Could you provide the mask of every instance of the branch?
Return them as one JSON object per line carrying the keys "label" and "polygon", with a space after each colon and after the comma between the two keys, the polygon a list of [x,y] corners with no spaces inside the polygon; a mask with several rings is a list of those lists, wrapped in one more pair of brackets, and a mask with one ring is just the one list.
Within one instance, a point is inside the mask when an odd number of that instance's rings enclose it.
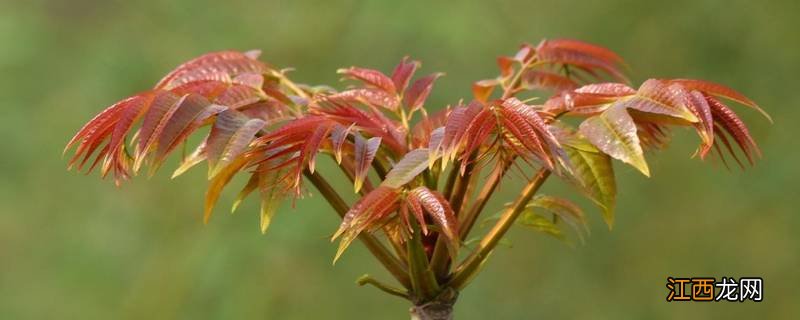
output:
{"label": "branch", "polygon": [[459,219],[461,223],[459,226],[460,235],[462,241],[465,240],[475,223],[478,217],[486,205],[510,166],[510,160],[499,160],[490,175],[484,183],[483,187],[467,213]]}
{"label": "branch", "polygon": [[498,243],[523,211],[526,205],[533,197],[551,173],[548,169],[542,168],[537,173],[535,177],[526,185],[521,194],[515,201],[513,205],[505,210],[500,219],[481,241],[478,247],[455,271],[449,286],[457,290],[461,290],[474,275],[475,275],[479,268]]}
{"label": "branch", "polygon": [[[450,205],[454,211],[455,217],[459,218],[461,208],[467,194],[467,190],[472,178],[475,167],[474,161],[474,157],[470,157],[469,162],[466,166],[465,171],[463,176],[459,174],[458,167],[453,167],[451,174],[455,173],[456,177],[449,201]],[[450,255],[447,249],[447,240],[440,232],[436,240],[431,260],[431,268],[438,279],[442,279],[446,277],[450,266]]]}
{"label": "branch", "polygon": [[[358,237],[365,245],[368,249],[393,276],[396,279],[406,288],[410,288],[411,284],[408,273],[397,258],[390,252],[374,237],[366,233],[361,233]],[[316,172],[311,174],[308,170],[304,170],[304,174],[309,181],[315,186],[341,217],[345,215],[349,209],[348,205],[344,201],[327,181]]]}
{"label": "branch", "polygon": [[363,286],[369,284],[391,295],[397,296],[406,299],[410,299],[408,293],[401,289],[390,286],[381,282],[367,274],[365,274],[358,278],[356,282],[359,286]]}

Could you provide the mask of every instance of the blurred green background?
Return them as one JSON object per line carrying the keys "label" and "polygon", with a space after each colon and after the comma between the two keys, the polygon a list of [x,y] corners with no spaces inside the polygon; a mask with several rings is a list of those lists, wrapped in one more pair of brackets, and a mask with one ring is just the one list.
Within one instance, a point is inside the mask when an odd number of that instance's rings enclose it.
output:
{"label": "blurred green background", "polygon": [[[117,189],[111,182],[66,171],[61,151],[68,138],[86,121],[110,103],[151,86],[176,64],[211,50],[261,48],[265,60],[279,67],[297,67],[293,79],[312,84],[337,84],[336,68],[358,64],[388,71],[406,53],[424,62],[423,72],[445,71],[428,104],[439,107],[469,96],[470,82],[495,75],[494,57],[514,52],[519,43],[559,37],[576,38],[613,48],[629,61],[636,84],[648,77],[683,77],[707,79],[730,85],[749,95],[773,115],[774,126],[750,110],[739,109],[766,156],[756,167],[743,172],[689,158],[698,139],[688,130],[678,130],[671,149],[648,157],[654,177],[648,179],[618,164],[620,190],[616,227],[609,233],[595,209],[587,206],[594,231],[585,245],[572,248],[548,237],[517,228],[509,235],[514,247],[498,249],[484,271],[459,299],[457,319],[592,319],[799,318],[800,212],[797,208],[800,154],[798,147],[800,103],[797,86],[800,19],[799,1],[528,1],[465,3],[418,1],[121,1],[117,0],[11,1],[0,1],[0,150],[0,319],[407,319],[407,303],[372,289],[356,287],[354,280],[364,272],[386,277],[360,244],[351,249],[335,267],[330,264],[336,246],[326,240],[339,223],[326,204],[315,195],[280,213],[267,235],[258,232],[255,201],[247,202],[237,215],[224,214],[233,196],[226,194],[211,224],[203,226],[200,215],[205,185],[203,169],[169,182],[167,171],[149,180],[141,177]],[[667,276],[762,276],[765,281],[764,302],[665,303]],[[502,191],[508,197],[516,193],[518,183],[509,182]],[[558,193],[562,187],[556,183],[547,186]]]}

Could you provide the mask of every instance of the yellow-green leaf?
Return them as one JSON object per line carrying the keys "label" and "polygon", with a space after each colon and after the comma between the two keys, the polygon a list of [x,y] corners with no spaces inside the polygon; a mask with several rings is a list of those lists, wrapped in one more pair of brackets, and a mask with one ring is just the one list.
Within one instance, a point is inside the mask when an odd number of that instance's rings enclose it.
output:
{"label": "yellow-green leaf", "polygon": [[212,214],[213,209],[219,198],[221,192],[228,183],[229,183],[233,176],[241,170],[247,162],[246,158],[239,157],[223,169],[211,180],[205,196],[203,223],[208,223]]}
{"label": "yellow-green leaf", "polygon": [[428,167],[429,159],[432,155],[427,148],[420,148],[408,152],[388,173],[381,185],[393,188],[399,188],[411,181]]}
{"label": "yellow-green leaf", "polygon": [[649,176],[649,169],[645,159],[643,153],[637,133],[637,129],[633,120],[627,112],[624,104],[616,103],[600,114],[587,119],[579,126],[579,132],[584,136],[595,146],[603,152],[614,158],[629,164],[636,168],[645,175]]}

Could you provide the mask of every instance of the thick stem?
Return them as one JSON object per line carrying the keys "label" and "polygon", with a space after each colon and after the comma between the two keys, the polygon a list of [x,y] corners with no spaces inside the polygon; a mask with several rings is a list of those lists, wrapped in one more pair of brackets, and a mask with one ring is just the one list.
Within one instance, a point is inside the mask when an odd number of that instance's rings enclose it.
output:
{"label": "thick stem", "polygon": [[[407,289],[411,288],[411,282],[408,274],[402,264],[378,239],[366,233],[361,233],[358,237],[365,245],[368,249],[397,281],[401,283]],[[325,179],[316,172],[312,173],[305,169],[304,174],[309,181],[318,189],[323,196],[331,205],[338,214],[342,217],[346,214],[349,208],[345,202]]]}
{"label": "thick stem", "polygon": [[515,201],[512,206],[505,210],[499,220],[489,232],[484,237],[481,241],[478,247],[456,270],[449,284],[449,286],[457,290],[461,290],[476,273],[481,265],[513,224],[536,193],[552,172],[544,167],[537,172],[535,177],[526,185],[521,194]]}

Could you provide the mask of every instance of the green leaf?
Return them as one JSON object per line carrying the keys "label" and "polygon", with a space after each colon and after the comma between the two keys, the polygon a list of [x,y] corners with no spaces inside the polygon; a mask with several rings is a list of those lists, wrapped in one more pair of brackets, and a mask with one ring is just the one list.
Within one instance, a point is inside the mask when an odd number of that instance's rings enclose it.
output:
{"label": "green leaf", "polygon": [[522,225],[533,229],[551,236],[557,239],[564,241],[567,239],[561,230],[552,220],[538,214],[536,214],[533,210],[527,209],[519,219],[518,223]]}
{"label": "green leaf", "polygon": [[525,208],[538,208],[543,209],[549,212],[554,216],[568,224],[577,234],[581,241],[583,241],[583,233],[589,234],[587,222],[584,214],[580,207],[569,201],[561,198],[544,195],[537,195]]}
{"label": "green leaf", "polygon": [[179,166],[173,173],[171,177],[173,179],[181,175],[187,171],[194,166],[206,159],[207,137],[195,149],[192,153],[183,158]]}
{"label": "green leaf", "polygon": [[600,114],[587,119],[579,126],[579,132],[589,140],[592,144],[605,153],[614,158],[620,160],[633,166],[645,175],[649,177],[649,169],[645,159],[643,153],[637,133],[637,129],[633,120],[627,112],[623,104],[616,103]]}
{"label": "green leaf", "polygon": [[257,173],[259,175],[258,182],[258,188],[260,191],[261,200],[260,219],[260,231],[265,234],[271,222],[272,218],[279,208],[281,203],[286,196],[288,188],[280,188],[285,185],[288,170],[286,166],[278,169],[259,169]]}
{"label": "green leaf", "polygon": [[[568,157],[573,168],[572,177],[575,181],[577,185],[589,198],[601,207],[604,220],[610,229],[613,227],[614,219],[614,212],[616,201],[616,183],[612,163],[610,157],[587,143],[581,143],[573,144],[568,142],[564,144],[564,149]],[[582,139],[576,138],[577,141],[586,141]]]}
{"label": "green leaf", "polygon": [[257,172],[253,173],[245,186],[237,195],[231,208],[231,213],[234,213],[238,208],[242,201],[249,195],[258,188],[259,183],[260,179],[259,178],[260,174]]}

